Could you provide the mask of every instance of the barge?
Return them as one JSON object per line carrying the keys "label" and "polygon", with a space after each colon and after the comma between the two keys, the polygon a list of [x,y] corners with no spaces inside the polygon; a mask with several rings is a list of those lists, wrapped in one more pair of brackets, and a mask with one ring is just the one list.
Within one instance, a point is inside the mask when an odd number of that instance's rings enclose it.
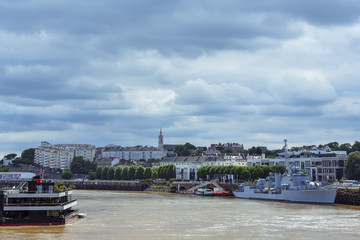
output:
{"label": "barge", "polygon": [[0,226],[11,226],[34,225],[63,225],[72,221],[78,218],[78,210],[71,209],[77,204],[77,200],[73,198],[73,193],[72,189],[60,188],[51,181],[39,179],[33,179],[33,180],[20,183],[17,188],[0,189]]}

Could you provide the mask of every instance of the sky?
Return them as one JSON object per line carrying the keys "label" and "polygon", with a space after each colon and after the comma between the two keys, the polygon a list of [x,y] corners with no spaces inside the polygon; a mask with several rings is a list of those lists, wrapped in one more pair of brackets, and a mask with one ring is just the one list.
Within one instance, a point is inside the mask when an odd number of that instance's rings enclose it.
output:
{"label": "sky", "polygon": [[270,149],[282,148],[285,137],[290,147],[333,142],[350,143],[360,139],[360,0],[302,0],[256,0],[191,0],[125,0],[30,0],[2,0],[0,6],[0,156],[13,152],[18,153],[28,148],[36,148],[43,140],[53,144],[66,143],[91,144],[100,147],[110,144],[125,146],[145,145],[156,146],[160,129],[162,129],[165,144],[182,144],[189,142],[197,146],[208,146],[213,143],[241,143],[246,149],[255,146],[266,146]]}

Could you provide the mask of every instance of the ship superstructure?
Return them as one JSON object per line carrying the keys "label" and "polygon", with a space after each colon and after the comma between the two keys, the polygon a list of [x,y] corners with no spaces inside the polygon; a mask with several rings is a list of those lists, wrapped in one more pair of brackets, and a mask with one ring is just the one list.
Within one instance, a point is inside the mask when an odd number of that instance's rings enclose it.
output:
{"label": "ship superstructure", "polygon": [[77,218],[77,210],[71,209],[77,204],[77,200],[73,198],[73,193],[72,189],[58,188],[53,182],[36,179],[31,181],[23,182],[16,188],[12,189],[4,189],[0,190],[0,225],[4,226],[19,225],[63,225],[76,218]]}

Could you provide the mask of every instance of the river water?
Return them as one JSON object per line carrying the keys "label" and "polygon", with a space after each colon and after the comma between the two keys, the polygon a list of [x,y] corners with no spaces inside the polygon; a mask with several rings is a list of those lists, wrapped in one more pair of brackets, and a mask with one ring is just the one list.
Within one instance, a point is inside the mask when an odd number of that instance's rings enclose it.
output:
{"label": "river water", "polygon": [[163,240],[178,239],[202,239],[211,240],[234,239],[350,239],[360,239],[360,208],[341,205],[330,206],[326,205],[312,205],[238,199],[234,198],[206,197],[158,193],[106,191],[75,190],[74,194],[78,199],[78,208],[84,208],[88,215],[86,219],[78,220],[65,226],[52,226],[0,227],[0,239],[9,239],[13,240],[22,239],[26,240],[45,239],[49,240],[64,239],[89,239],[159,239]]}

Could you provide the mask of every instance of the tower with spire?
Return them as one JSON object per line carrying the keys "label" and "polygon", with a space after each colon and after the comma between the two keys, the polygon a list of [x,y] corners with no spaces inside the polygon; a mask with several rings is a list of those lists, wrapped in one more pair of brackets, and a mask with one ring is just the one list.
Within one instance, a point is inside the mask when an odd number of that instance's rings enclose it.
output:
{"label": "tower with spire", "polygon": [[163,139],[162,130],[160,127],[160,133],[158,139],[158,148],[159,150],[163,150]]}

